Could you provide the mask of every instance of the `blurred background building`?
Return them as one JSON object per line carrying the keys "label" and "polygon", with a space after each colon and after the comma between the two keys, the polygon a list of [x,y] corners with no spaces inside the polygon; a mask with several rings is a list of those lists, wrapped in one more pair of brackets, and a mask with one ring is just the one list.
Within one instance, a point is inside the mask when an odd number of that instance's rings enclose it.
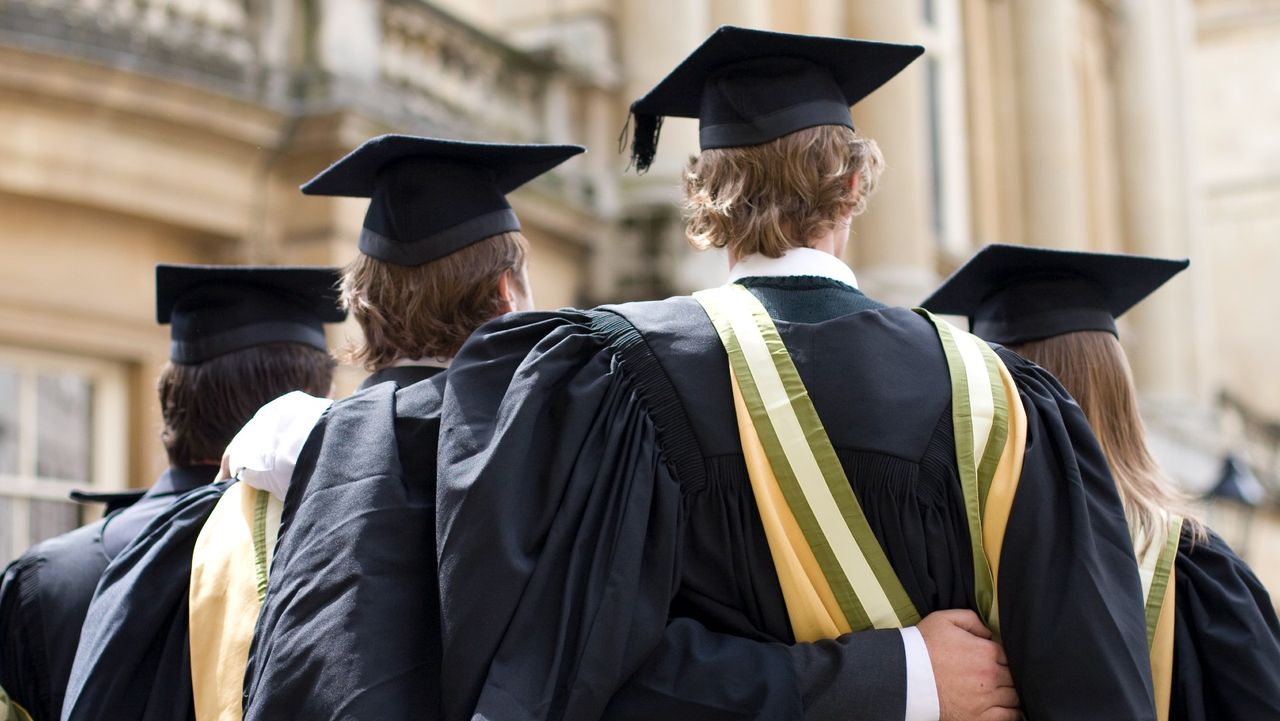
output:
{"label": "blurred background building", "polygon": [[[1215,485],[1226,452],[1238,452],[1274,498],[1280,490],[1280,342],[1272,315],[1280,306],[1280,0],[147,0],[0,0],[0,561],[81,521],[85,512],[65,500],[69,487],[147,485],[164,466],[154,382],[167,353],[167,332],[153,323],[153,267],[156,262],[342,264],[352,259],[364,204],[355,200],[302,197],[297,185],[369,136],[388,131],[488,140],[584,143],[592,152],[514,194],[513,200],[534,246],[533,273],[539,305],[549,307],[657,297],[718,284],[724,278],[724,258],[687,249],[678,211],[680,167],[696,147],[696,121],[668,121],[658,161],[643,177],[627,173],[616,146],[629,101],[651,86],[719,24],[922,43],[926,56],[853,111],[860,131],[879,140],[890,166],[869,212],[857,221],[849,259],[867,292],[886,301],[914,304],[977,247],[998,242],[1192,257],[1192,268],[1121,322],[1149,422],[1166,468],[1195,495]],[[1274,589],[1280,589],[1280,526],[1266,500],[1257,512],[1218,504],[1209,517],[1249,556]],[[360,373],[346,369],[339,391],[351,390]],[[335,344],[359,331],[350,324],[332,334]]]}

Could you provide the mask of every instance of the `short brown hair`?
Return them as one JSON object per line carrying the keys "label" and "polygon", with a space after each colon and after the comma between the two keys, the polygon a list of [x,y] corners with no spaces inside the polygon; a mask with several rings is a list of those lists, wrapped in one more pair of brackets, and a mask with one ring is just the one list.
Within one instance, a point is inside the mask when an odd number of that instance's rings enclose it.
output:
{"label": "short brown hair", "polygon": [[1167,525],[1163,511],[1181,514],[1198,537],[1205,537],[1202,525],[1187,513],[1186,500],[1171,484],[1150,452],[1129,363],[1123,348],[1115,336],[1106,331],[1078,331],[1012,346],[1011,349],[1054,374],[1080,406],[1103,450],[1115,480],[1130,525],[1135,531],[1135,546],[1141,554],[1151,543],[1163,541]]}
{"label": "short brown hair", "polygon": [[[868,197],[874,192],[885,162],[877,144],[846,127],[827,125],[801,130],[761,145],[706,150],[691,159],[684,172],[685,207],[688,223],[685,233],[696,248],[725,247],[735,259],[756,253],[776,258],[792,247],[806,247],[811,240],[834,227],[843,214],[864,212]],[[860,178],[855,191],[848,186],[851,174]]]}
{"label": "short brown hair", "polygon": [[164,425],[162,439],[171,465],[186,466],[204,463],[217,464],[230,440],[264,404],[295,389],[319,396],[327,395],[331,387],[335,362],[327,352],[298,343],[273,343],[233,351],[196,364],[167,363],[161,372],[158,384],[159,397]]}
{"label": "short brown hair", "polygon": [[342,301],[360,325],[365,336],[362,344],[343,350],[343,361],[364,365],[365,370],[378,371],[403,358],[452,358],[475,328],[506,311],[507,302],[500,292],[501,277],[509,271],[517,284],[523,282],[523,273],[528,243],[520,232],[507,232],[490,237],[437,260],[418,266],[400,266],[361,254],[345,269],[342,281]]}

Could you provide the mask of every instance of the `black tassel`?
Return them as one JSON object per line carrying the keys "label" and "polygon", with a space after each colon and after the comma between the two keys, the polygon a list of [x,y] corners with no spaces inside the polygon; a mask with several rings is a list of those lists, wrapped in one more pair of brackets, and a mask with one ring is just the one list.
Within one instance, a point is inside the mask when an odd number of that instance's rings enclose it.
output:
{"label": "black tassel", "polygon": [[617,151],[620,155],[627,148],[632,120],[632,113],[629,111],[627,115],[625,123],[617,139]]}
{"label": "black tassel", "polygon": [[634,128],[631,141],[631,155],[628,169],[634,166],[638,174],[644,174],[650,167],[656,154],[657,145],[663,120],[662,116],[641,113],[637,113],[633,111],[628,119],[619,138],[620,149],[625,146],[626,135],[634,119]]}

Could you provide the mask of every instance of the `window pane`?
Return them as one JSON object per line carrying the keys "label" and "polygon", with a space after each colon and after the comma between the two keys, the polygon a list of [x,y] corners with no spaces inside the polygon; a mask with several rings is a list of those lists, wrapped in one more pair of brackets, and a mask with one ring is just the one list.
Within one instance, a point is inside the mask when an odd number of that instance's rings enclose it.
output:
{"label": "window pane", "polygon": [[[14,474],[18,473],[19,451],[19,375],[18,370],[0,365],[0,474]],[[4,527],[9,526],[6,521]]]}
{"label": "window pane", "polygon": [[80,506],[72,502],[41,500],[31,499],[29,503],[29,542],[33,544],[72,530],[80,525]]}
{"label": "window pane", "polygon": [[83,481],[89,480],[91,441],[91,410],[92,388],[88,379],[73,373],[41,374],[37,380],[37,466],[37,477]]}

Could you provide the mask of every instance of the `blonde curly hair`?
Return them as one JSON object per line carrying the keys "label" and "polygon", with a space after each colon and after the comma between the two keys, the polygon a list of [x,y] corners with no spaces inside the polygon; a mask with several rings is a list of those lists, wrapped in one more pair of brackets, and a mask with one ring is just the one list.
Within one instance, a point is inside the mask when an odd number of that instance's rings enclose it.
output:
{"label": "blonde curly hair", "polygon": [[[761,145],[707,150],[691,158],[683,174],[688,238],[695,248],[727,248],[734,259],[755,253],[776,258],[792,247],[807,247],[812,239],[832,229],[845,216],[862,214],[883,170],[884,160],[877,143],[844,126],[826,125],[801,130]],[[851,189],[849,179],[855,173],[859,182]]]}

